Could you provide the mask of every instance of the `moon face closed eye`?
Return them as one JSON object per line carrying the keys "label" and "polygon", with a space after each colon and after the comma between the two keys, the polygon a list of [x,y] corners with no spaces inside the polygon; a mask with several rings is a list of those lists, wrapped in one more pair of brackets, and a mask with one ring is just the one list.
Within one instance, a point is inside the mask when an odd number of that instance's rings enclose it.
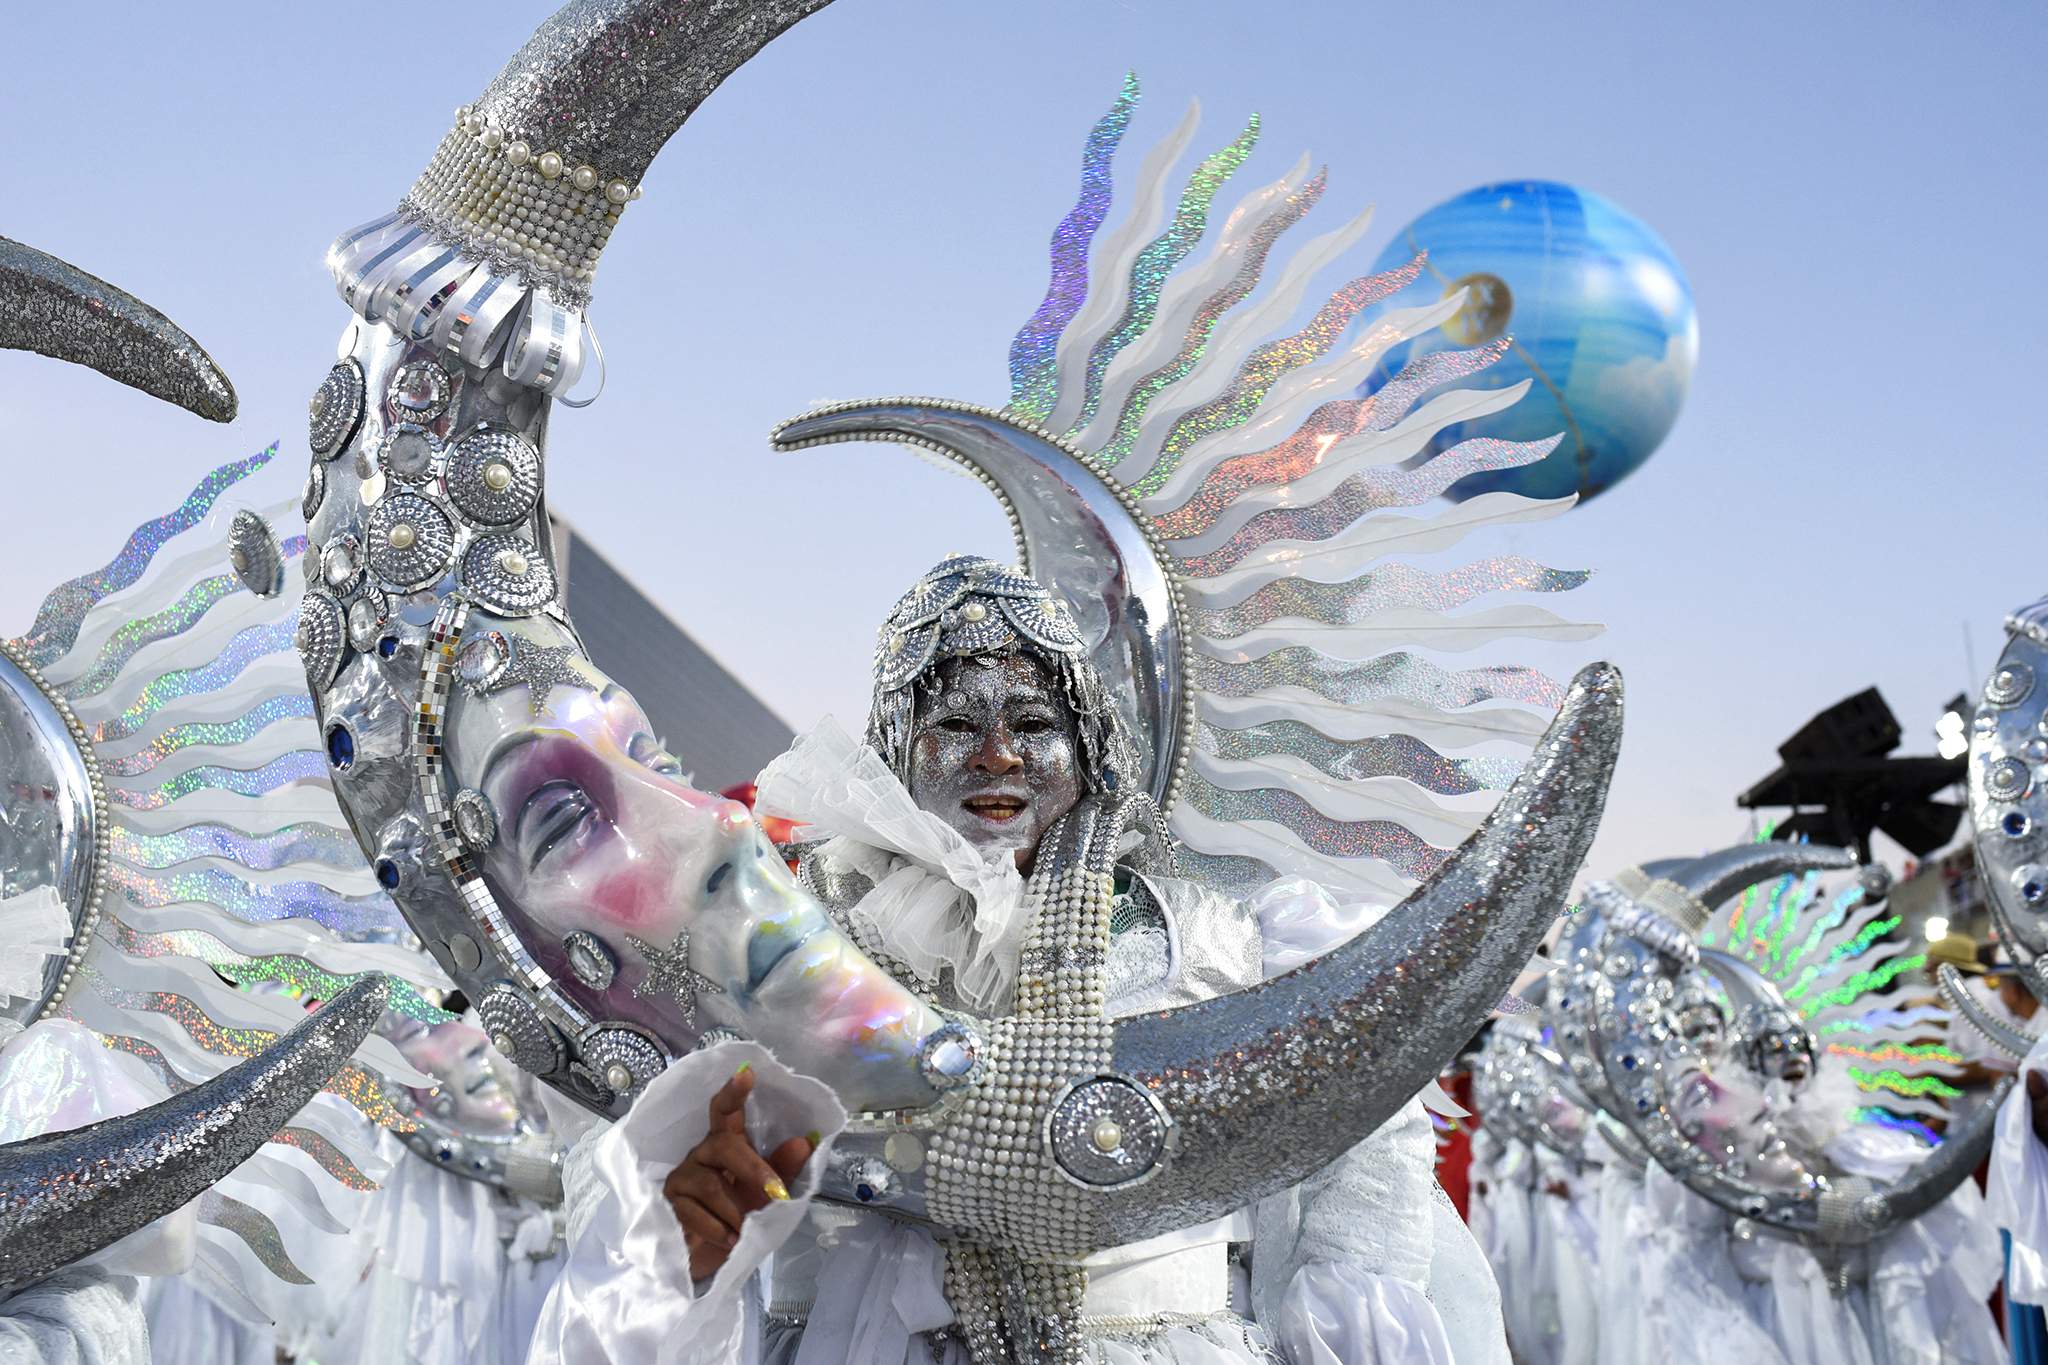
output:
{"label": "moon face closed eye", "polygon": [[778,427],[770,439],[778,451],[853,441],[893,442],[929,448],[969,468],[996,492],[1010,518],[1025,572],[1059,594],[1072,610],[1099,672],[1144,755],[1146,788],[1168,810],[1191,724],[1184,625],[1171,555],[1158,543],[1145,516],[1085,456],[1042,429],[1024,426],[992,410],[939,400],[901,399],[834,405],[799,417]]}

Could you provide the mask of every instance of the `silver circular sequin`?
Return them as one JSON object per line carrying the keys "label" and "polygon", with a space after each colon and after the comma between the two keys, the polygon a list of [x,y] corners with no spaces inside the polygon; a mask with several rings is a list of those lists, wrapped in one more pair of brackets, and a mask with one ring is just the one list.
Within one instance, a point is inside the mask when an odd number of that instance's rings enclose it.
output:
{"label": "silver circular sequin", "polygon": [[446,411],[452,396],[452,382],[444,369],[432,360],[420,359],[403,364],[392,376],[386,393],[393,410],[403,421],[426,423],[434,421]]}
{"label": "silver circular sequin", "polygon": [[407,483],[418,484],[430,480],[434,476],[436,462],[441,454],[441,444],[431,431],[415,423],[402,421],[394,424],[384,436],[377,453],[377,465],[392,478]]}
{"label": "silver circular sequin", "polygon": [[511,533],[496,533],[478,537],[461,557],[460,582],[470,596],[486,609],[508,616],[530,615],[553,601],[557,584],[551,568],[534,545]]}
{"label": "silver circular sequin", "polygon": [[359,651],[366,652],[373,649],[387,615],[388,603],[383,594],[371,591],[356,599],[349,607],[347,613],[347,624],[350,643]]}
{"label": "silver circular sequin", "polygon": [[[599,1027],[585,1033],[577,1042],[583,1063],[604,1080],[608,1088],[621,1095],[636,1093],[667,1068],[667,1054],[646,1034],[630,1026],[613,1024]],[[617,1084],[613,1071],[614,1067],[622,1069],[628,1084]]]}
{"label": "silver circular sequin", "polygon": [[331,538],[323,548],[320,555],[320,576],[325,585],[336,594],[347,595],[360,581],[363,573],[359,543],[353,534],[342,532]]}
{"label": "silver circular sequin", "polygon": [[2030,777],[2027,765],[2020,759],[2007,756],[1988,765],[1984,777],[1984,789],[1987,795],[1996,800],[2017,800],[2025,794],[2029,787]]}
{"label": "silver circular sequin", "polygon": [[457,657],[457,671],[459,679],[474,693],[481,693],[495,684],[503,675],[511,660],[510,643],[501,632],[490,631],[469,637],[462,645]]}
{"label": "silver circular sequin", "polygon": [[616,977],[617,965],[616,957],[600,938],[587,931],[577,931],[564,938],[563,945],[570,969],[577,979],[587,986],[599,990],[607,989]]}
{"label": "silver circular sequin", "polygon": [[302,495],[302,515],[309,524],[319,510],[324,501],[327,489],[326,467],[323,462],[315,461],[310,467]]}
{"label": "silver circular sequin", "polygon": [[1174,1123],[1160,1102],[1127,1078],[1102,1075],[1073,1086],[1056,1098],[1045,1122],[1045,1142],[1060,1170],[1076,1183],[1093,1188],[1120,1187],[1144,1179],[1158,1169],[1170,1154]]}
{"label": "silver circular sequin", "polygon": [[514,432],[486,429],[470,433],[454,446],[447,463],[446,490],[458,513],[477,526],[503,526],[519,521],[531,513],[538,501],[541,485],[541,462],[533,446]]}
{"label": "silver circular sequin", "polygon": [[2032,668],[2024,662],[2012,661],[2001,665],[1987,682],[1984,693],[1986,702],[1994,706],[2008,707],[2019,704],[2030,694],[2035,680]]}
{"label": "silver circular sequin", "polygon": [[323,688],[331,684],[338,670],[345,643],[345,622],[341,606],[333,597],[321,592],[308,592],[302,599],[294,642],[314,688]]}
{"label": "silver circular sequin", "polygon": [[309,443],[313,452],[323,460],[332,459],[346,447],[363,417],[365,388],[362,370],[352,357],[334,366],[322,381],[309,402]]}
{"label": "silver circular sequin", "polygon": [[472,850],[481,852],[490,847],[497,837],[498,823],[494,810],[488,798],[476,788],[464,788],[456,794],[451,803],[451,813],[459,835]]}
{"label": "silver circular sequin", "polygon": [[435,504],[417,492],[403,491],[382,500],[372,512],[369,523],[370,561],[378,576],[398,591],[412,591],[431,585],[446,571],[454,552],[455,532],[445,513]]}
{"label": "silver circular sequin", "polygon": [[266,519],[255,511],[241,510],[232,519],[229,532],[229,564],[237,580],[257,596],[268,598],[281,592],[283,584],[282,552],[277,539]]}
{"label": "silver circular sequin", "polygon": [[525,1070],[541,1077],[559,1069],[563,1060],[563,1041],[526,994],[509,982],[500,981],[489,987],[476,1005],[481,1025],[501,1052]]}
{"label": "silver circular sequin", "polygon": [[464,973],[474,972],[481,964],[481,951],[478,944],[468,935],[460,932],[450,935],[446,942],[448,953],[457,970]]}

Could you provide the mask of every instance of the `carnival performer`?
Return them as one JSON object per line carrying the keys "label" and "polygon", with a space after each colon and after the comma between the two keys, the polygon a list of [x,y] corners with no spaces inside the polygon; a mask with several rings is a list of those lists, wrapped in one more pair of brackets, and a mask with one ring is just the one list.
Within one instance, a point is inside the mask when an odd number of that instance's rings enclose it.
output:
{"label": "carnival performer", "polygon": [[[1025,888],[1044,838],[1082,801],[1098,800],[1135,781],[1135,751],[1062,603],[1014,569],[966,556],[941,562],[905,595],[882,628],[873,709],[864,745],[826,723],[761,775],[759,806],[830,838],[804,852],[800,874],[852,939],[899,976],[953,1008],[998,1016],[1014,1007],[1021,973]],[[1081,1324],[1101,1360],[1220,1361],[1257,1359],[1267,1343],[1293,1361],[1505,1360],[1494,1288],[1475,1245],[1433,1180],[1433,1135],[1421,1105],[1412,1102],[1399,1119],[1317,1178],[1242,1215],[1091,1257]],[[1300,878],[1278,881],[1245,903],[1172,873],[1170,858],[1119,865],[1102,1001],[1112,1017],[1213,997],[1285,970],[1356,933],[1372,914]],[[820,1208],[777,1249],[769,1281],[762,1359],[801,1360],[806,1338],[873,1344],[876,1359],[967,1357],[944,1327],[938,1250],[924,1233],[891,1229],[873,1217]],[[664,1191],[679,1216],[672,1245],[703,1281],[721,1269],[744,1214],[768,1200],[758,1159],[719,1124],[739,1101],[726,1090],[672,1099],[704,1107],[712,1131],[670,1175]],[[888,644],[937,624],[935,636],[908,657]],[[593,1217],[626,1221],[635,1199],[627,1192]],[[903,1315],[905,1299],[926,1304],[926,1315]]]}
{"label": "carnival performer", "polygon": [[[327,1008],[284,1035],[262,1032],[239,1066],[178,1074],[125,1030],[97,1031],[79,1017],[89,1000],[138,988],[161,964],[129,971],[99,935],[129,903],[107,904],[139,834],[128,776],[141,770],[120,743],[139,727],[110,728],[96,712],[133,677],[123,666],[136,649],[180,633],[165,621],[92,610],[143,576],[153,549],[132,544],[120,560],[53,593],[27,635],[0,643],[0,825],[0,1144],[0,1357],[23,1364],[144,1365],[151,1353],[136,1277],[177,1272],[213,1255],[217,1238],[271,1227],[267,1215],[215,1187],[248,1163],[237,1192],[306,1178],[276,1156],[251,1158],[282,1132],[304,1135],[298,1111],[339,1071],[382,1013],[390,983],[372,974],[343,989]],[[0,237],[0,349],[26,349],[89,367],[216,422],[232,419],[236,397],[225,376],[194,340],[140,300],[50,255]],[[184,509],[150,528],[158,541],[182,531],[212,500],[204,484]],[[111,629],[114,615],[131,624],[125,639]]]}
{"label": "carnival performer", "polygon": [[[1444,1359],[1461,1333],[1497,1359],[1498,1330],[1428,1306],[1422,1287],[1467,1251],[1427,1216],[1359,1223],[1359,1180],[1431,1202],[1427,1134],[1412,1103],[1503,995],[1553,920],[1599,814],[1620,730],[1619,674],[1594,664],[1567,686],[1520,667],[1450,672],[1414,655],[1326,656],[1287,623],[1307,617],[1431,616],[1445,595],[1560,591],[1583,580],[1504,555],[1447,584],[1406,570],[1356,577],[1391,544],[1448,545],[1481,526],[1552,516],[1563,507],[1512,496],[1405,517],[1466,473],[1539,460],[1555,442],[1431,441],[1521,391],[1432,391],[1499,358],[1506,345],[1429,353],[1372,385],[1387,349],[1454,316],[1464,295],[1355,320],[1419,274],[1421,262],[1347,283],[1299,330],[1276,337],[1318,271],[1364,231],[1363,216],[1314,242],[1258,291],[1272,246],[1324,193],[1304,165],[1248,195],[1205,244],[1210,201],[1256,142],[1257,121],[1199,164],[1167,225],[1157,220],[1194,114],[1139,169],[1130,218],[1088,259],[1109,198],[1107,167],[1139,97],[1133,79],[1088,140],[1081,203],[1056,235],[1054,286],[1012,350],[1012,403],[1001,411],[932,400],[833,407],[782,428],[785,448],[886,433],[972,463],[1014,516],[1022,572],[966,560],[923,587],[959,613],[908,611],[880,652],[892,757],[826,738],[789,760],[809,773],[886,778],[820,807],[904,825],[847,827],[848,843],[907,863],[875,888],[918,933],[965,913],[959,942],[893,938],[799,883],[744,806],[695,792],[635,701],[586,654],[563,607],[542,497],[551,400],[577,384],[594,263],[659,148],[726,73],[819,4],[577,0],[543,25],[449,132],[399,208],[338,238],[329,265],[354,316],[310,410],[307,515],[320,573],[303,600],[299,644],[342,809],[417,935],[470,998],[495,1046],[583,1113],[561,1116],[570,1256],[536,1331],[535,1360],[733,1360],[764,1344],[748,1286],[773,1251],[819,1243],[815,1317],[866,1321],[869,1337],[778,1329],[773,1346],[806,1360],[923,1360],[941,1327],[956,1358],[1082,1362],[1104,1351],[1158,1349],[1240,1360],[1258,1341],[1228,1309],[1229,1241],[1250,1227],[1249,1303],[1304,1304],[1330,1278],[1370,1295],[1317,1325],[1385,1358]],[[1065,736],[1067,798],[1002,790],[953,817],[1008,831],[1007,857],[991,861],[906,794],[915,683],[934,672],[1006,728],[1029,700],[1035,747]],[[718,1160],[746,1174],[723,1263],[699,1286],[664,1186],[712,1131]],[[1473,646],[1535,628],[1566,639],[1591,633],[1535,607],[1496,606],[1457,627]],[[1519,773],[1440,758],[1416,732],[1533,742]],[[1282,904],[1241,906],[1277,873],[1300,873],[1301,945],[1282,934]],[[1376,900],[1393,908],[1334,947],[1349,922],[1335,907]],[[1090,1319],[1090,1284],[1132,1306],[1136,1321]],[[817,1227],[818,1202],[856,1211],[843,1230]],[[1334,582],[1293,572],[1310,543]],[[1481,793],[1491,813],[1434,799]]]}
{"label": "carnival performer", "polygon": [[[2041,599],[2007,615],[2005,648],[1981,690],[1970,734],[1969,793],[1978,871],[2008,965],[2007,977],[2037,1001],[2048,1000],[2048,980],[2041,958],[2048,945],[2040,914],[2048,899],[2048,775],[2041,763],[2048,755],[2048,599]],[[2048,1359],[2048,1333],[2041,1310],[2048,1305],[2048,1052],[2036,1007],[2000,988],[2000,1009],[1979,1001],[1953,966],[1941,969],[1941,988],[1953,1008],[2018,1067],[2018,1079],[1999,1112],[1986,1194],[1988,1205],[2005,1241],[2008,1339],[2013,1360],[2033,1365]]]}
{"label": "carnival performer", "polygon": [[[1880,879],[1865,878],[1833,898],[1815,899],[1820,873],[1854,863],[1838,850],[1764,844],[1630,870],[1586,893],[1589,907],[1547,989],[1551,1021],[1586,1092],[1649,1156],[1643,1195],[1652,1235],[1636,1263],[1642,1342],[1653,1358],[1695,1362],[1734,1356],[1803,1365],[1845,1360],[1879,1365],[1936,1360],[1986,1365],[2004,1353],[1983,1305],[1999,1279],[1995,1238],[1969,1175],[1988,1146],[1990,1113],[1951,1122],[1939,1137],[1921,1119],[1943,1120],[1912,1077],[1955,1074],[1961,1059],[1939,1042],[1944,1013],[1913,1003],[1894,979],[1921,959],[1899,953],[1873,968],[1867,955],[1884,948]],[[1768,898],[1745,889],[1775,878]],[[1858,1061],[1881,1063],[1858,1077]]]}

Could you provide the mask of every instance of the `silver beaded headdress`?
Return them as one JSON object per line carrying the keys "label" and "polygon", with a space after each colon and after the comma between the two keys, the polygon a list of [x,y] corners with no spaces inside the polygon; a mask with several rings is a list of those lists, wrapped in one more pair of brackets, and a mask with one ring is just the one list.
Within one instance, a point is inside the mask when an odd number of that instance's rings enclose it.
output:
{"label": "silver beaded headdress", "polygon": [[[1870,878],[1824,899],[1818,889],[1823,872],[1855,866],[1852,854],[1815,846],[1763,842],[1697,858],[1653,863],[1591,886],[1546,985],[1545,1013],[1574,1082],[1657,1162],[1707,1200],[1769,1232],[1805,1242],[1838,1273],[1858,1270],[1853,1253],[1940,1202],[1989,1150],[1995,1104],[1937,1136],[1918,1120],[1945,1116],[1938,1100],[1920,1095],[1914,1074],[1939,1074],[1943,1050],[1922,1046],[1946,1024],[1900,1008],[1907,988],[1892,981],[1921,959],[1902,952],[1873,967],[1871,959],[1886,948]],[[1896,1182],[1882,1188],[1836,1170],[1771,1113],[1710,1145],[1699,1142],[1699,1109],[1718,1092],[1717,1067],[1761,1071],[1773,1045],[1811,1051],[1810,1035],[1835,1023],[1854,1028],[1858,1047],[1891,1049],[1904,1079],[1885,1092],[1883,1077],[1856,1080],[1867,1092],[1856,1119],[1915,1129],[1940,1147]],[[1730,1047],[1697,1047],[1681,1016],[1705,995],[1720,1001]],[[1761,1177],[1768,1156],[1790,1181]]]}
{"label": "silver beaded headdress", "polygon": [[1084,781],[1091,792],[1112,791],[1128,786],[1139,769],[1136,749],[1066,604],[1019,569],[970,555],[955,555],[935,566],[900,598],[879,630],[874,665],[874,693],[866,739],[901,778],[908,779],[912,732],[919,693],[933,685],[939,663],[947,659],[1022,653],[1046,665],[1075,719]]}

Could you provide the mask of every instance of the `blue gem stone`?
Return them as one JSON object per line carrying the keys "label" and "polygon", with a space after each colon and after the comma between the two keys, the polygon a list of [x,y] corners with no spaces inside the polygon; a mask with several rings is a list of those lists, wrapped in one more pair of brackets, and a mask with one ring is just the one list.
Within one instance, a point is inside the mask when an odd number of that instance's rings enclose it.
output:
{"label": "blue gem stone", "polygon": [[327,751],[331,765],[338,770],[344,770],[352,765],[355,755],[355,744],[352,734],[341,724],[331,725],[326,735]]}
{"label": "blue gem stone", "polygon": [[863,1202],[871,1202],[875,1196],[875,1191],[871,1185],[863,1182],[857,1185],[855,1189],[856,1197]]}
{"label": "blue gem stone", "polygon": [[395,863],[389,859],[378,859],[375,865],[375,874],[379,883],[389,890],[396,890],[400,881],[400,873]]}
{"label": "blue gem stone", "polygon": [[1113,791],[1117,788],[1119,780],[1118,775],[1114,770],[1106,768],[1102,774],[1102,782],[1105,790]]}
{"label": "blue gem stone", "polygon": [[2021,891],[2023,898],[2030,902],[2040,901],[2048,892],[2048,888],[2044,888],[2042,883],[2035,881],[2029,881],[2022,886]]}
{"label": "blue gem stone", "polygon": [[398,640],[396,636],[386,635],[379,640],[377,648],[380,656],[387,659],[394,657],[398,647]]}
{"label": "blue gem stone", "polygon": [[2025,834],[2028,828],[2028,818],[2023,811],[2011,811],[2004,816],[2002,822],[2003,831],[2010,837],[2018,838]]}
{"label": "blue gem stone", "polygon": [[1627,1055],[1620,1059],[1622,1067],[1626,1070],[1632,1070],[1636,1068],[1637,1064],[1637,1059],[1632,1055]]}

